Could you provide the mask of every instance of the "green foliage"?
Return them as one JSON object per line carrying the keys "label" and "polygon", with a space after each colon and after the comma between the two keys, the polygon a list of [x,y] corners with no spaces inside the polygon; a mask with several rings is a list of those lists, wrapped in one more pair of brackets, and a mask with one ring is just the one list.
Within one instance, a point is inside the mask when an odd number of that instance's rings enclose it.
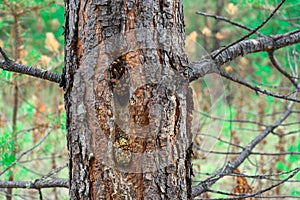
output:
{"label": "green foliage", "polygon": [[[296,145],[290,145],[287,150],[289,152],[300,152],[300,141],[298,140]],[[299,162],[300,158],[300,156],[298,155],[289,155],[288,160],[288,162],[292,163],[296,163],[295,164]]]}
{"label": "green foliage", "polygon": [[[15,141],[12,139],[15,139],[11,136],[10,131],[8,128],[5,128],[0,136],[0,145],[1,159],[0,164],[2,169],[4,169],[11,165],[16,159],[16,156],[14,152],[15,150]],[[9,171],[6,175],[7,179],[11,174],[11,171]]]}
{"label": "green foliage", "polygon": [[277,164],[277,168],[282,171],[288,171],[289,170],[289,166],[288,166],[284,163],[281,161],[280,160]]}
{"label": "green foliage", "polygon": [[64,111],[62,114],[61,112],[60,119],[60,125],[62,132],[66,132],[66,122],[65,124],[66,120],[66,114]]}
{"label": "green foliage", "polygon": [[12,77],[12,72],[8,72],[8,71],[1,70],[0,73],[0,78],[2,78],[4,80],[10,81]]}
{"label": "green foliage", "polygon": [[26,59],[28,65],[33,65],[38,62],[38,61],[41,57],[42,54],[41,53],[37,48],[33,47],[28,53],[25,58],[25,61]]}
{"label": "green foliage", "polygon": [[291,191],[291,195],[298,196],[300,196],[300,190],[296,189],[294,189]]}

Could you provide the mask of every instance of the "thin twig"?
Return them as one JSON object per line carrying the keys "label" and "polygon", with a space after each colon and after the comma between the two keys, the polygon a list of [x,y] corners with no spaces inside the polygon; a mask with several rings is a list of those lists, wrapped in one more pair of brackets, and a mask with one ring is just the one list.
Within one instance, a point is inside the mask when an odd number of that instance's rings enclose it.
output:
{"label": "thin twig", "polygon": [[252,35],[256,32],[268,22],[278,10],[283,4],[286,0],[282,0],[281,2],[274,10],[269,16],[267,19],[266,19],[258,26],[250,32],[238,40],[226,46],[219,51],[214,55],[211,57],[215,58],[225,50],[234,45],[244,40]]}
{"label": "thin twig", "polygon": [[39,194],[39,199],[42,200],[43,200],[43,196],[42,193],[41,188],[36,189],[38,190]]}
{"label": "thin twig", "polygon": [[229,193],[220,191],[216,191],[208,189],[207,191],[210,192],[221,194],[229,195],[233,196],[237,196],[238,197],[233,197],[229,199],[239,199],[244,198],[257,197],[257,196],[262,194],[280,185],[284,183],[288,180],[295,176],[300,170],[300,168],[296,168],[289,176],[281,180],[277,183],[270,186],[264,189],[258,191],[258,192],[251,194],[243,194]]}
{"label": "thin twig", "polygon": [[[285,152],[275,153],[259,152],[252,152],[249,154],[254,155],[273,156],[271,157],[276,156],[293,155],[300,155],[300,152]],[[219,155],[238,155],[242,153],[243,152],[234,152],[222,151],[224,152],[218,151],[214,151],[206,149],[200,148],[201,147],[195,149],[197,149],[198,150],[205,153],[209,153]],[[237,146],[235,145],[230,145],[233,146]],[[244,146],[243,149],[245,149]],[[197,145],[196,147],[198,147]]]}
{"label": "thin twig", "polygon": [[296,77],[292,77],[291,75],[286,72],[277,60],[274,55],[274,51],[269,51],[268,54],[269,57],[271,62],[275,68],[287,78],[288,78],[293,85],[297,88],[299,88],[297,83],[294,79],[296,78],[297,79]]}
{"label": "thin twig", "polygon": [[50,134],[52,132],[52,128],[38,143],[29,149],[21,153],[15,161],[13,162],[7,167],[2,171],[0,172],[0,176],[2,175],[17,163],[18,163],[21,158],[26,155],[33,151],[33,150],[42,144]]}
{"label": "thin twig", "polygon": [[41,145],[48,137],[54,128],[55,124],[56,126],[56,121],[58,116],[58,112],[57,110],[56,117],[53,124],[52,124],[51,128],[45,136],[37,143],[32,147],[25,151],[21,153],[15,161],[13,162],[7,167],[2,171],[0,172],[0,176],[2,175],[17,163],[21,160],[22,157],[28,154]]}
{"label": "thin twig", "polygon": [[[238,27],[249,31],[253,31],[254,29],[251,28],[244,25],[231,20],[225,17],[216,15],[210,14],[203,12],[199,11],[197,12],[196,13],[196,14],[201,15],[207,17],[211,17],[217,20],[224,21]],[[264,36],[263,34],[257,31],[254,33],[260,36]]]}
{"label": "thin twig", "polygon": [[[255,146],[258,144],[266,137],[285,120],[292,112],[292,108],[295,102],[291,101],[288,106],[285,112],[273,125],[269,126],[248,144],[241,153],[237,156],[233,162],[228,162],[225,166],[218,170],[208,178],[203,181],[199,184],[197,186],[193,187],[192,193],[193,197],[199,196],[201,194],[208,191],[210,186],[211,186],[220,179],[227,175],[231,173],[242,163],[248,158]],[[298,93],[298,92],[294,94],[295,97]]]}
{"label": "thin twig", "polygon": [[68,165],[68,163],[65,163],[65,164],[53,170],[47,174],[42,177],[41,179],[46,179],[54,175],[55,174],[56,174],[62,170],[63,169],[67,167]]}
{"label": "thin twig", "polygon": [[203,112],[199,111],[196,110],[197,113],[207,118],[209,118],[213,120],[217,120],[225,122],[229,122],[232,123],[230,122],[241,123],[246,123],[255,124],[259,126],[267,127],[267,125],[260,122],[248,120],[234,119],[227,119],[219,117],[213,116]]}
{"label": "thin twig", "polygon": [[257,94],[261,93],[262,94],[266,94],[264,95],[270,96],[281,99],[283,99],[300,103],[300,99],[296,98],[289,97],[289,95],[283,95],[271,92],[267,90],[264,90],[257,86],[253,85],[250,83],[244,80],[240,79],[237,77],[233,76],[225,71],[226,70],[220,70],[220,75],[234,82],[238,83],[251,89],[257,93]]}

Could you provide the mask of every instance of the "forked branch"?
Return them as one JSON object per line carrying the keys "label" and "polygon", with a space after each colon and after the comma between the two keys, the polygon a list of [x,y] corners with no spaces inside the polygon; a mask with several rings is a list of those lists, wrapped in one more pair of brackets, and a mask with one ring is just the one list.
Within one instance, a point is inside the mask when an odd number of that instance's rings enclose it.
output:
{"label": "forked branch", "polygon": [[[233,76],[220,69],[222,65],[240,56],[257,52],[272,52],[278,49],[295,44],[300,43],[300,30],[296,30],[288,33],[271,36],[260,37],[255,39],[250,39],[242,41],[228,48],[214,58],[208,56],[198,61],[190,63],[188,71],[189,77],[190,82],[191,82],[207,74],[212,73],[218,73],[222,76],[233,81],[243,85],[259,93],[275,97],[281,99],[289,100],[297,102],[300,102],[300,99],[290,97],[286,95],[277,94],[263,89],[259,87]],[[217,51],[212,52],[212,55],[216,55],[219,50],[215,50]],[[291,79],[295,77],[293,77],[283,74]],[[295,86],[298,84],[293,80]]]}

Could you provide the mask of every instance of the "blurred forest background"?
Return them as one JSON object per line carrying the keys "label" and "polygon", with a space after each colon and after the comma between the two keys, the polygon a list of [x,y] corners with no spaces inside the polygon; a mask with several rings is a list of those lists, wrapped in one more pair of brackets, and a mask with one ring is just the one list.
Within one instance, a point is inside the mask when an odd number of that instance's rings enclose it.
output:
{"label": "blurred forest background", "polygon": [[[0,176],[0,180],[27,180],[61,178],[68,178],[68,152],[66,148],[66,139],[65,114],[63,100],[63,91],[49,82],[27,76],[0,70]],[[194,121],[193,125],[194,141],[194,180],[195,184],[209,176],[214,171],[233,159],[241,152],[246,145],[270,124],[274,123],[285,110],[289,102],[264,95],[259,95],[251,90],[230,81],[219,78],[224,91],[219,99],[212,99],[212,90],[219,86],[208,79],[200,79],[193,84],[194,94]],[[63,45],[64,5],[62,0],[51,1],[29,0],[0,0],[0,46],[7,51],[11,59],[21,63],[56,72],[61,74],[64,62]],[[223,179],[213,186],[212,191],[198,198],[229,198],[228,194],[222,194],[217,191],[226,191],[230,193],[251,193],[276,184],[296,170],[299,172],[292,178],[271,190],[265,192],[262,196],[295,198],[300,197],[299,181],[300,149],[300,106],[298,102],[293,108],[293,112],[286,121],[253,150],[253,154],[235,171],[246,176],[231,175]],[[187,40],[186,45],[190,58],[196,60],[198,56],[207,55],[213,50],[226,45],[240,38],[249,32],[231,24],[201,15],[198,11],[225,17],[251,28],[257,27],[281,1],[275,0],[247,0],[243,1],[233,0],[183,0],[184,5]],[[293,91],[291,82],[273,68],[267,53],[258,53],[239,58],[222,67],[228,72],[236,75],[260,87],[286,95]],[[266,35],[283,33],[298,29],[300,25],[300,0],[288,0],[276,15],[259,32]],[[287,71],[297,74],[299,69],[299,44],[276,51],[275,56]],[[39,191],[22,189],[0,189],[0,199],[39,199]],[[44,199],[69,199],[67,188],[42,189]]]}

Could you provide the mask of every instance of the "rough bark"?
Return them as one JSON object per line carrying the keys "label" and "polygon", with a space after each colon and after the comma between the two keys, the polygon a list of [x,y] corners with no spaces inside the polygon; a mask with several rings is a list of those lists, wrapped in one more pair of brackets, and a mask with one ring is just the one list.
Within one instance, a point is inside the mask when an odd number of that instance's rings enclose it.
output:
{"label": "rough bark", "polygon": [[192,108],[191,92],[188,86],[187,67],[187,60],[184,50],[184,30],[182,2],[177,0],[159,1],[136,1],[108,0],[89,1],[70,0],[65,2],[66,12],[65,43],[65,65],[62,83],[65,90],[65,101],[67,113],[68,141],[68,148],[70,152],[70,199],[191,199],[191,161],[192,149],[190,126],[191,121],[190,112]]}

